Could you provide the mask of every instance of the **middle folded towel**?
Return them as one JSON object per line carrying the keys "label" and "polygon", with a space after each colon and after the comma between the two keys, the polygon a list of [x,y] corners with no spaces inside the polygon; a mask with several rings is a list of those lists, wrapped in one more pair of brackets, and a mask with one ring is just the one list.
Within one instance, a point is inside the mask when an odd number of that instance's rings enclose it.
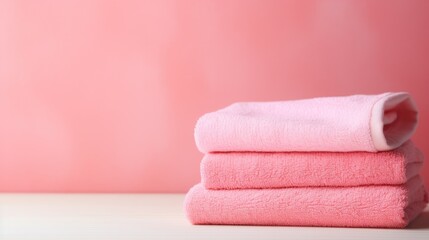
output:
{"label": "middle folded towel", "polygon": [[304,152],[270,153],[239,152],[227,153],[212,153],[206,154],[201,163],[201,174],[203,186],[208,189],[236,189],[259,188],[303,187],[316,186],[341,186],[384,185],[402,184],[419,173],[423,163],[423,154],[409,141],[400,147],[392,151],[375,153],[363,152],[340,153],[334,152]]}

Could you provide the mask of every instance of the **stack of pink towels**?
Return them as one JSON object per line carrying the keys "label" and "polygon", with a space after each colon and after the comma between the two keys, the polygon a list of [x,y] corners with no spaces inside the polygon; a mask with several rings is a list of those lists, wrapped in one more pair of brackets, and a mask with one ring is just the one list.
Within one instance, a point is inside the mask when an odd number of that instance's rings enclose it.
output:
{"label": "stack of pink towels", "polygon": [[378,95],[358,95],[343,97],[331,97],[279,102],[259,102],[237,103],[215,112],[209,113],[200,118],[195,128],[195,139],[199,150],[205,154],[201,164],[202,182],[191,189],[186,196],[185,207],[188,219],[194,224],[274,225],[363,227],[403,228],[425,208],[428,198],[419,174],[423,161],[423,155],[410,140],[417,124],[417,110],[413,101],[407,93],[385,93]]}

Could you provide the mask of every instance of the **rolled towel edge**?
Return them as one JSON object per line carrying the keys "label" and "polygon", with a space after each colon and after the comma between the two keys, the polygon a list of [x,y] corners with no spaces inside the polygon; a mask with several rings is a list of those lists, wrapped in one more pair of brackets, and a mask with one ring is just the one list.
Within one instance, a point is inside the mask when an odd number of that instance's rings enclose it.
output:
{"label": "rolled towel edge", "polygon": [[[415,131],[417,126],[418,118],[417,119],[418,113],[415,102],[407,92],[400,92],[398,93],[387,93],[381,96],[375,103],[372,108],[370,123],[370,128],[371,136],[375,150],[378,151],[386,151],[394,149],[398,147],[411,138]],[[391,116],[395,116],[395,118],[391,118]]]}

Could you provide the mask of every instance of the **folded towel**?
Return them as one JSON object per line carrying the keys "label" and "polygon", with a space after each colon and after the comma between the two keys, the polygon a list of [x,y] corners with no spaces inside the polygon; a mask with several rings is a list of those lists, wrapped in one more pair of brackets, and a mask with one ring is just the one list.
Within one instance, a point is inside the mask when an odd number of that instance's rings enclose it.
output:
{"label": "folded towel", "polygon": [[394,186],[336,187],[292,188],[268,189],[222,190],[207,190],[200,184],[193,187],[188,193],[185,200],[185,211],[190,222],[194,224],[260,225],[284,225],[307,226],[373,227],[400,228],[404,227],[420,213],[425,208],[428,198],[421,181],[418,176],[409,180],[406,184]]}
{"label": "folded towel", "polygon": [[205,188],[214,189],[270,188],[310,186],[348,186],[371,185],[388,185],[401,184],[418,174],[423,164],[423,155],[412,142],[408,141],[397,149],[390,151],[374,153],[366,152],[352,152],[348,153],[328,152],[298,152],[276,153],[235,152],[231,153],[207,153],[201,162],[201,179]]}
{"label": "folded towel", "polygon": [[197,146],[201,152],[257,151],[268,152],[301,151],[322,151],[339,152],[362,151],[374,152],[394,149],[398,147],[410,138],[414,131],[417,123],[417,110],[413,101],[407,93],[385,93],[378,95],[358,95],[343,97],[330,97],[278,102],[259,102],[237,103],[218,111],[206,114],[198,120],[195,130],[195,137]]}

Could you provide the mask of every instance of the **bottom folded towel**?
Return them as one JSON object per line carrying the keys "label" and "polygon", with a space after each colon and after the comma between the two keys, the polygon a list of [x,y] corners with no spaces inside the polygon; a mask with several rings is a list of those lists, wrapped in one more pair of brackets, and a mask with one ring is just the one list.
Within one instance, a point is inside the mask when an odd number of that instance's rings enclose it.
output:
{"label": "bottom folded towel", "polygon": [[373,227],[400,228],[404,227],[424,209],[428,201],[427,194],[420,178],[418,176],[411,179],[404,185],[378,186],[344,187],[312,187],[265,189],[221,190],[207,190],[200,184],[193,187],[188,193],[185,200],[185,210],[190,223],[197,224],[244,225],[323,226],[350,227]]}

